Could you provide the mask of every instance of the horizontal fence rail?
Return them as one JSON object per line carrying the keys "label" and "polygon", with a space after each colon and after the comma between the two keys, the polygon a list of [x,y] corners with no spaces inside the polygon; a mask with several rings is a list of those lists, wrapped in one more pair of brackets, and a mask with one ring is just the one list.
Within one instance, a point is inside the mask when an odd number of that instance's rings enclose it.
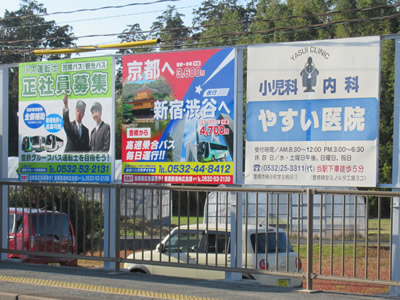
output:
{"label": "horizontal fence rail", "polygon": [[302,286],[310,290],[320,281],[337,281],[388,286],[400,286],[400,282],[392,280],[393,201],[400,193],[379,191],[246,188],[238,186],[222,187],[166,186],[114,184],[66,184],[1,181],[2,201],[7,201],[6,212],[3,204],[0,223],[9,225],[1,230],[2,252],[10,259],[36,263],[55,263],[69,266],[84,265],[90,262],[113,265],[115,271],[125,270],[143,273],[211,279],[226,279],[231,274],[265,284],[292,286]]}

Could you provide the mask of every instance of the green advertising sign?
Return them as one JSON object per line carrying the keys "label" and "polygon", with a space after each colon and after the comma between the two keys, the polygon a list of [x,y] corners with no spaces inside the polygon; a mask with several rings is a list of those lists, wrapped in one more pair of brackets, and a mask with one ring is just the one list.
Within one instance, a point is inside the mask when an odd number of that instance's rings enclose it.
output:
{"label": "green advertising sign", "polygon": [[111,182],[113,178],[114,136],[114,122],[115,108],[113,99],[114,85],[113,79],[114,69],[114,61],[112,57],[100,57],[29,63],[20,64],[19,73],[19,179],[25,181],[94,182]]}

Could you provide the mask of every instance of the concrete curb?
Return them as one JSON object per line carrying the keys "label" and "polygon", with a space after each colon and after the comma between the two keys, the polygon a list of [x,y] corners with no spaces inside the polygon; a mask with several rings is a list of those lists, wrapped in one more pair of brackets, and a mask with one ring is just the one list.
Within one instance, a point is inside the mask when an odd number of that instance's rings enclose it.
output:
{"label": "concrete curb", "polygon": [[54,298],[42,297],[38,296],[22,295],[17,294],[0,292],[0,300],[59,300],[61,299]]}
{"label": "concrete curb", "polygon": [[18,300],[18,296],[19,296],[18,294],[6,293],[0,292],[0,300]]}

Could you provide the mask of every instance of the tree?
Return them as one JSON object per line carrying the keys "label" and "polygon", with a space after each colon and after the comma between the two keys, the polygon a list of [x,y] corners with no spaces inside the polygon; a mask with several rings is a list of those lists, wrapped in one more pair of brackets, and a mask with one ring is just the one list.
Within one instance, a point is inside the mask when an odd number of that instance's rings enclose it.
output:
{"label": "tree", "polygon": [[238,4],[238,0],[204,0],[201,4],[200,8],[193,11],[194,18],[193,19],[193,26],[197,27],[198,26],[200,27],[205,25],[209,22],[214,19],[222,19],[225,11],[227,9],[240,11],[240,18],[243,19],[246,14],[246,9]]}
{"label": "tree", "polygon": [[[0,59],[3,64],[8,63],[14,63],[34,61],[40,61],[44,58],[41,56],[34,56],[30,49],[53,47],[51,48],[62,47],[68,47],[73,45],[73,38],[71,32],[71,27],[67,25],[61,27],[56,25],[54,21],[46,21],[42,16],[47,12],[43,5],[34,0],[22,0],[21,6],[19,10],[12,12],[6,10],[3,19],[0,20],[0,34],[2,42],[2,46],[0,46]],[[45,58],[50,60],[71,57],[66,53],[65,55],[52,55]]]}
{"label": "tree", "polygon": [[[19,10],[12,12],[6,10],[3,19],[0,20],[0,38],[2,41],[0,48],[0,62],[4,64],[39,61],[43,60],[44,56],[35,56],[31,50],[36,48],[59,47],[69,47],[73,45],[73,39],[71,29],[68,25],[60,27],[56,25],[54,21],[46,21],[41,15],[45,14],[46,10],[42,4],[38,4],[36,0],[22,0],[21,5]],[[9,109],[10,113],[9,122],[9,156],[18,156],[18,119],[17,115],[18,111],[18,68],[12,68],[9,74]],[[45,58],[50,60],[70,57],[70,55],[52,55]]]}
{"label": "tree", "polygon": [[[301,1],[289,0],[288,3],[288,8],[292,16],[297,16],[288,23],[292,26],[301,28],[293,30],[291,35],[291,39],[297,41],[305,40],[328,39],[333,38],[331,31],[331,27],[315,28],[307,28],[309,26],[322,24],[327,24],[329,20],[329,16],[325,14],[331,11],[332,4],[332,0],[305,0]],[[302,29],[301,27],[306,27],[306,30]]]}
{"label": "tree", "polygon": [[[149,36],[144,32],[143,32],[140,26],[140,24],[136,23],[135,24],[126,26],[128,28],[124,30],[122,34],[117,37],[121,39],[121,43],[127,42],[140,41],[146,40]],[[151,51],[151,48],[147,47],[144,47],[140,48],[132,48],[120,50],[119,49],[118,53],[123,54],[132,54]]]}
{"label": "tree", "polygon": [[[148,40],[149,36],[143,32],[139,24],[137,23],[132,25],[128,25],[126,29],[118,37],[121,43],[140,41]],[[137,54],[138,53],[148,52],[153,49],[150,47],[134,47],[130,48],[120,49],[117,53],[121,55]],[[121,95],[122,83],[122,62],[121,58],[117,58],[117,63],[116,88],[117,95]]]}
{"label": "tree", "polygon": [[153,22],[151,29],[150,36],[153,38],[160,38],[165,44],[163,50],[182,48],[185,44],[188,37],[190,33],[189,29],[185,26],[183,20],[182,21],[183,14],[177,12],[175,6],[170,6],[170,4],[164,12],[163,12],[161,16],[157,17],[157,21]]}
{"label": "tree", "polygon": [[[338,0],[335,6],[335,11],[343,11],[343,13],[336,14],[332,16],[332,21],[337,21],[355,19],[357,18],[357,14],[354,9],[357,9],[357,0]],[[355,23],[346,23],[342,24],[338,24],[335,29],[335,34],[336,38],[357,36],[357,31]]]}
{"label": "tree", "polygon": [[196,33],[194,33],[192,37],[197,43],[197,47],[202,47],[224,45],[234,45],[247,42],[244,37],[244,33],[248,32],[248,26],[252,10],[248,10],[244,7],[238,4],[237,0],[207,0],[202,3],[201,7],[193,12],[194,16],[193,23],[196,29]]}
{"label": "tree", "polygon": [[254,36],[253,37],[253,42],[258,43],[278,42],[289,41],[289,38],[287,34],[283,34],[279,31],[274,31],[274,29],[287,27],[288,23],[286,19],[287,17],[291,16],[291,12],[289,9],[287,4],[281,1],[277,0],[260,0],[256,6],[256,12],[252,23],[249,30],[253,33],[260,33]]}

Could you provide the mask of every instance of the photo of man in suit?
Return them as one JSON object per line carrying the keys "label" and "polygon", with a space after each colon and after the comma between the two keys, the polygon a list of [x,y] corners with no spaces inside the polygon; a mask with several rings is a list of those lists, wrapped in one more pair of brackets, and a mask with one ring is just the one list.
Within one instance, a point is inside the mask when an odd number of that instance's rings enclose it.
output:
{"label": "photo of man in suit", "polygon": [[65,149],[65,152],[85,152],[89,151],[89,129],[82,124],[82,120],[85,114],[86,103],[79,99],[76,104],[75,115],[75,120],[71,122],[69,117],[68,96],[66,93],[63,99],[64,105],[63,111],[64,129],[67,137],[67,141]]}
{"label": "photo of man in suit", "polygon": [[92,117],[96,123],[96,127],[91,131],[90,144],[90,152],[109,152],[110,146],[110,126],[104,122],[101,118],[102,112],[102,108],[101,103],[95,102],[91,108]]}

